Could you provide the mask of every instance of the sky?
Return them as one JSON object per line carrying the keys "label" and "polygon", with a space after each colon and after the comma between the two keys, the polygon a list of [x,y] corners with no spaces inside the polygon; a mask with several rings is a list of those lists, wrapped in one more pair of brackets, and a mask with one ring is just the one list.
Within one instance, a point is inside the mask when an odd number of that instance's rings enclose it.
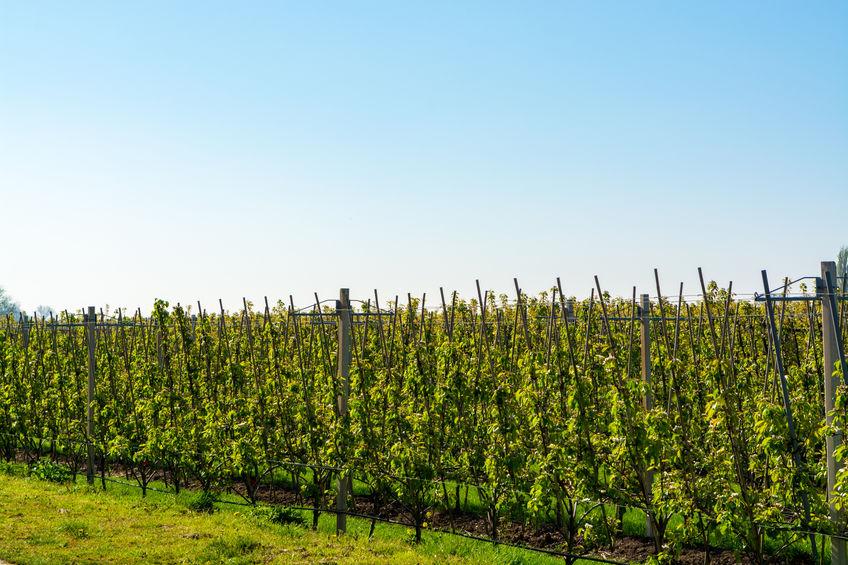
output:
{"label": "sky", "polygon": [[243,300],[281,299],[303,305],[349,286],[353,298],[426,293],[435,307],[440,285],[470,297],[477,278],[483,287],[510,294],[514,276],[528,293],[551,287],[559,275],[568,295],[588,296],[595,274],[612,294],[654,293],[653,269],[658,267],[665,293],[697,292],[697,270],[742,292],[762,291],[761,268],[772,277],[814,275],[848,240],[848,2],[836,2],[180,2],[0,2],[0,233],[3,257],[0,284],[28,311],[39,305],[73,309],[88,305],[150,309],[154,299],[236,308]]}

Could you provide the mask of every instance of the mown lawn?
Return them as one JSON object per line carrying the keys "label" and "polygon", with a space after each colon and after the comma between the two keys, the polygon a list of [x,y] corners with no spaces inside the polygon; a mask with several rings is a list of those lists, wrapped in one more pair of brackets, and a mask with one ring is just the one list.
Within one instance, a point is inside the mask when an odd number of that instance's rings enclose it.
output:
{"label": "mown lawn", "polygon": [[57,484],[37,479],[0,473],[0,559],[15,563],[403,563],[518,563],[541,564],[563,563],[558,559],[527,551],[472,541],[445,534],[427,532],[421,545],[409,543],[410,532],[404,527],[378,523],[373,540],[368,540],[369,521],[348,518],[349,534],[338,538],[334,533],[334,516],[323,516],[318,532],[296,525],[281,525],[270,522],[249,508],[220,504],[212,514],[194,512],[186,506],[192,493],[179,496],[155,493],[142,498],[136,489],[115,485],[105,491],[79,484]]}

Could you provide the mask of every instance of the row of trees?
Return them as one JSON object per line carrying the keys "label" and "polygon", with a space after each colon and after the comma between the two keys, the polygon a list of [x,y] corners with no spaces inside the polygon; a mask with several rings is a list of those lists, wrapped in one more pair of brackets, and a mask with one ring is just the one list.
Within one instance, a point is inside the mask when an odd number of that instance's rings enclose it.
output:
{"label": "row of trees", "polygon": [[369,487],[374,505],[401,508],[420,533],[432,511],[455,512],[466,508],[469,489],[479,497],[490,537],[499,538],[504,519],[560,530],[566,551],[577,553],[614,540],[621,523],[610,505],[644,509],[659,552],[686,542],[708,545],[719,534],[758,561],[765,559],[769,538],[790,544],[800,536],[792,531],[834,528],[828,517],[824,454],[823,378],[834,370],[821,364],[820,306],[807,302],[782,302],[776,315],[795,431],[790,434],[767,321],[762,305],[739,300],[713,283],[698,302],[665,299],[651,303],[650,352],[653,375],[649,382],[641,378],[639,309],[634,299],[614,299],[596,292],[584,300],[567,299],[558,286],[533,298],[520,293],[510,298],[483,291],[468,301],[451,294],[429,309],[422,297],[382,304],[376,294],[353,311],[349,415],[340,412],[337,400],[344,384],[337,378],[335,311],[323,304],[297,314],[289,303],[215,314],[157,302],[152,315],[100,320],[96,343],[97,380],[93,437],[85,434],[87,361],[86,333],[79,317],[67,314],[23,325],[8,317],[0,335],[0,446],[8,459],[23,450],[35,458],[50,444],[78,471],[84,465],[86,442],[93,442],[103,458],[121,462],[142,488],[162,469],[175,488],[190,483],[210,492],[234,484],[252,502],[273,472],[286,468],[301,498],[322,509],[333,495],[331,480],[347,472]]}
{"label": "row of trees", "polygon": [[[3,287],[0,287],[0,316],[6,316],[11,315],[16,317],[22,314],[20,304],[16,301],[7,293]],[[35,309],[35,314],[47,318],[53,313],[53,308],[44,305],[40,305]]]}

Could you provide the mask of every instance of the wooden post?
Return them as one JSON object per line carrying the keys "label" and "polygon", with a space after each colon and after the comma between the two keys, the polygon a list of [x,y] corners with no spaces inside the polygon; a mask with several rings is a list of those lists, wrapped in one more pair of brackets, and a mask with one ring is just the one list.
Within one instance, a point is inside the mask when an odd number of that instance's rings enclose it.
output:
{"label": "wooden post", "polygon": [[[826,422],[829,428],[832,422],[832,412],[836,398],[836,392],[840,384],[840,379],[833,376],[835,364],[839,361],[836,329],[839,320],[833,320],[833,311],[828,302],[830,298],[827,294],[825,286],[825,279],[829,271],[831,280],[835,280],[836,272],[836,264],[832,261],[821,262],[821,277],[817,282],[817,293],[822,299],[822,331],[823,341],[825,408],[826,412]],[[837,511],[832,504],[831,495],[835,488],[836,478],[842,466],[833,455],[842,442],[841,432],[833,435],[826,435],[826,450],[828,499],[830,503],[830,519],[836,524],[841,523],[844,519],[843,513]],[[831,537],[831,565],[847,565],[848,557],[845,540]]]}
{"label": "wooden post", "polygon": [[[340,298],[336,306],[338,330],[338,373],[340,388],[338,395],[338,400],[339,417],[346,430],[348,426],[348,401],[350,390],[350,383],[349,376],[351,361],[351,311],[349,295],[349,289],[343,287],[340,291]],[[337,511],[337,533],[346,533],[347,502],[349,478],[344,470],[338,476],[338,488],[336,505]]]}
{"label": "wooden post", "polygon": [[[641,376],[643,381],[646,386],[645,395],[643,399],[644,409],[647,411],[653,409],[653,401],[651,387],[651,368],[650,345],[650,299],[648,294],[641,294],[641,301],[640,315],[641,325],[641,338],[640,342],[641,358]],[[646,470],[644,478],[645,483],[644,488],[647,499],[652,496],[653,470]],[[654,530],[651,516],[646,516],[646,535],[650,538],[654,538]]]}
{"label": "wooden post", "polygon": [[93,417],[94,413],[95,380],[96,366],[95,354],[96,338],[95,334],[96,330],[96,315],[94,306],[89,306],[87,315],[84,314],[84,320],[86,331],[88,350],[88,373],[87,396],[87,480],[91,486],[94,482],[94,447],[93,443],[94,429]]}
{"label": "wooden post", "polygon": [[30,331],[30,323],[26,312],[21,312],[20,315],[22,334],[23,339],[24,349],[28,348],[28,344]]}

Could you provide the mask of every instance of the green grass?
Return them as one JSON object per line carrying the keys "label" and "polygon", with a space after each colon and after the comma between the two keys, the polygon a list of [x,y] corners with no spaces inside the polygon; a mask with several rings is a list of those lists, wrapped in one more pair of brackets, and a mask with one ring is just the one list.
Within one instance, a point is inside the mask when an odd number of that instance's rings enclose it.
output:
{"label": "green grass", "polygon": [[250,508],[216,503],[214,514],[194,512],[187,507],[197,493],[185,492],[178,496],[153,492],[143,499],[138,489],[110,483],[107,491],[77,483],[60,484],[21,476],[23,467],[5,466],[6,473],[0,475],[0,557],[14,563],[399,563],[522,563],[543,565],[562,562],[558,559],[533,552],[479,542],[428,531],[421,545],[410,544],[411,531],[401,526],[378,523],[373,540],[367,540],[370,521],[348,518],[348,535],[337,537],[334,532],[335,518],[331,515],[323,515],[316,532],[295,524],[274,524]]}
{"label": "green grass", "polygon": [[[214,503],[212,515],[197,492],[183,490],[179,495],[150,491],[145,499],[135,487],[109,482],[107,491],[85,485],[82,475],[75,484],[53,472],[48,464],[37,465],[28,472],[25,465],[0,462],[0,531],[9,534],[0,537],[0,558],[19,563],[119,562],[240,563],[271,562],[290,563],[518,563],[538,564],[563,563],[560,559],[535,552],[480,542],[437,532],[425,532],[422,545],[411,544],[412,530],[401,526],[378,523],[373,540],[367,540],[371,521],[349,517],[347,537],[335,537],[335,515],[322,514],[317,533],[293,523],[271,523],[271,513],[225,503]],[[645,514],[631,507],[623,514],[622,531],[625,535],[645,536]],[[809,541],[802,536],[783,554],[790,556],[810,555]],[[466,510],[480,514],[484,509],[475,487],[469,488]],[[712,546],[734,549],[733,540],[712,532]],[[788,538],[766,538],[766,546],[773,552]],[[237,494],[218,494],[220,500],[237,503],[244,501]],[[311,523],[310,511],[292,511],[306,523]],[[356,481],[353,492],[367,494],[367,486]],[[681,517],[673,516],[670,529],[680,525]],[[165,485],[155,480],[150,487],[169,490]],[[287,483],[286,476],[276,476],[279,483]],[[608,504],[607,513],[612,516],[616,509]]]}

